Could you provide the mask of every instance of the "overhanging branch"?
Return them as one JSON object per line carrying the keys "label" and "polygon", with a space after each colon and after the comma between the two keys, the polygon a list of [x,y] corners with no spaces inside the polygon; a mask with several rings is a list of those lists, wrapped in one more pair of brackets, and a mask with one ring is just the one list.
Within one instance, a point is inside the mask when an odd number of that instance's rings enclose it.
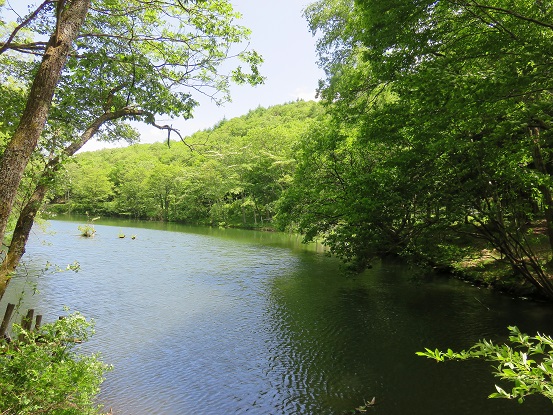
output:
{"label": "overhanging branch", "polygon": [[169,125],[161,125],[157,124],[154,120],[145,121],[150,125],[161,130],[167,130],[167,144],[169,148],[170,146],[170,139],[171,133],[175,133],[184,144],[192,151],[194,151],[193,147],[186,142],[184,138],[177,129],[176,129]]}
{"label": "overhanging branch", "polygon": [[483,10],[487,10],[499,12],[516,18],[528,22],[533,23],[546,28],[553,30],[553,24],[541,21],[528,16],[523,15],[512,10],[499,7],[481,4],[475,1],[471,1],[464,4],[466,6],[472,6],[479,9]]}
{"label": "overhanging branch", "polygon": [[52,3],[52,0],[46,0],[33,12],[19,25],[14,29],[8,38],[6,42],[0,44],[0,54],[4,53],[6,50],[10,49],[11,42],[12,42],[18,32],[33,20],[48,4]]}

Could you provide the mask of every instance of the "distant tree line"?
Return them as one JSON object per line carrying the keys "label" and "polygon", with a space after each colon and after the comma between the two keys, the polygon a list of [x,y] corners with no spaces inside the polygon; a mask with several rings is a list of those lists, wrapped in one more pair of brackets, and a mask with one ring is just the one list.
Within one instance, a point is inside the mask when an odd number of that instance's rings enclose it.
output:
{"label": "distant tree line", "polygon": [[[374,257],[397,256],[427,265],[456,271],[475,259],[476,264],[502,266],[501,273],[490,276],[487,283],[515,282],[553,299],[553,134],[553,78],[550,73],[553,42],[553,7],[546,1],[523,0],[515,2],[504,0],[466,1],[440,0],[369,2],[349,0],[312,2],[304,11],[312,31],[317,34],[319,63],[327,75],[319,87],[320,104],[300,102],[254,111],[183,139],[186,144],[156,144],[81,154],[72,161],[70,156],[91,136],[82,127],[92,114],[106,124],[89,126],[106,139],[137,137],[122,120],[137,119],[157,126],[153,114],[189,117],[196,101],[176,90],[166,91],[153,71],[158,53],[143,36],[127,39],[105,36],[90,44],[90,53],[68,57],[70,66],[54,100],[53,117],[24,173],[17,195],[12,225],[17,217],[29,220],[47,193],[52,208],[74,212],[225,226],[272,227],[302,233],[307,241],[318,238],[355,269],[364,269]],[[12,134],[25,86],[11,79],[4,83],[1,136]],[[216,71],[210,78],[215,89],[228,79],[256,84],[262,80],[256,70],[261,58],[253,53],[243,55],[251,71],[221,78]],[[93,15],[88,27],[96,22],[110,34],[121,26],[149,32],[150,24],[136,26],[119,14],[103,23],[103,15]],[[224,1],[213,4],[227,28],[220,33],[211,24],[206,27],[217,35],[232,34],[232,15]],[[24,59],[14,64],[6,54],[0,64],[18,74],[28,73],[30,63]],[[165,53],[167,77],[172,78],[175,53]],[[163,2],[154,16],[137,3],[146,21],[163,15]],[[24,242],[14,236],[9,248],[21,254]],[[107,82],[104,72],[94,70],[101,64],[112,71],[113,82]],[[196,78],[177,78],[192,85],[203,77],[200,65]],[[203,8],[208,2],[193,2],[199,14],[214,12]],[[83,111],[83,99],[98,104]],[[107,2],[105,8],[125,6]],[[177,34],[176,48],[184,47]],[[101,95],[91,85],[103,87]]]}
{"label": "distant tree line", "polygon": [[268,109],[258,108],[241,117],[222,121],[211,129],[196,133],[182,142],[147,144],[139,144],[121,149],[109,149],[79,154],[61,170],[50,194],[50,210],[83,214],[117,216],[139,219],[170,221],[217,226],[272,227],[279,199],[292,182],[295,164],[294,147],[322,112],[322,107],[314,102],[298,102],[275,106]]}

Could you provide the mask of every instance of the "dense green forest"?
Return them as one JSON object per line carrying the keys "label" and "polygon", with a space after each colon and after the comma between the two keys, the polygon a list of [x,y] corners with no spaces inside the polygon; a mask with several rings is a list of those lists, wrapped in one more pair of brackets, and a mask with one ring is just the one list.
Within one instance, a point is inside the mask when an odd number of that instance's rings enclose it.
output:
{"label": "dense green forest", "polygon": [[[93,136],[106,140],[136,140],[137,134],[125,121],[137,120],[179,135],[178,131],[156,122],[156,115],[191,117],[197,103],[192,96],[198,81],[228,100],[229,82],[256,84],[263,81],[256,67],[262,60],[253,50],[238,56],[249,66],[249,72],[239,66],[228,75],[216,71],[229,46],[248,37],[248,30],[232,26],[234,15],[224,2],[194,4],[197,9],[165,8],[163,4],[151,12],[136,4],[142,15],[138,27],[122,14],[109,15],[116,4],[105,4],[109,20],[96,10],[80,23],[86,30],[99,24],[108,35],[91,35],[95,41],[81,43],[83,54],[65,56],[69,68],[62,71],[49,119],[36,142],[20,143],[38,133],[19,130],[32,124],[14,122],[23,108],[23,97],[32,80],[23,76],[34,63],[3,55],[2,65],[28,83],[6,77],[2,95],[2,135],[5,139],[0,176],[9,215],[0,211],[0,231],[15,229],[4,268],[11,271],[22,255],[32,220],[48,193],[52,210],[215,225],[288,229],[305,235],[306,240],[321,239],[334,253],[361,270],[375,257],[397,256],[450,271],[471,266],[501,270],[483,277],[491,284],[528,285],[544,296],[553,298],[552,266],[553,226],[551,106],[552,7],[546,2],[493,0],[469,3],[396,0],[390,3],[337,0],[313,2],[304,12],[312,32],[317,35],[319,64],[327,73],[319,88],[320,103],[293,103],[255,111],[168,145],[135,145],[125,150],[105,150],[70,158]],[[168,13],[184,12],[197,16],[196,29],[227,43],[201,43],[201,37],[193,37],[214,61],[203,61],[180,32],[168,33],[169,38],[152,38],[150,22]],[[44,49],[20,36],[14,50]],[[137,35],[127,40],[108,34],[131,26]],[[87,5],[83,0],[70,9],[76,24]],[[48,25],[30,24],[37,33],[48,34]],[[221,29],[206,23],[206,16],[220,19]],[[19,189],[15,195],[10,194],[16,181]],[[192,93],[183,95],[181,88],[187,86]],[[52,16],[39,8],[36,15]],[[167,52],[160,55],[152,42]]]}
{"label": "dense green forest", "polygon": [[[104,0],[46,0],[15,21],[0,18],[0,152],[0,299],[23,253],[34,220],[47,199],[50,212],[70,212],[224,226],[282,229],[304,234],[306,242],[318,238],[356,270],[363,270],[375,258],[393,256],[446,271],[472,271],[487,283],[553,299],[553,76],[553,4],[551,0],[389,0],[385,1],[321,0],[310,4],[304,12],[311,30],[317,37],[319,64],[326,74],[319,87],[320,102],[298,102],[257,110],[169,144],[139,144],[126,148],[74,155],[93,137],[108,141],[136,142],[138,134],[128,121],[141,122],[179,136],[178,131],[157,121],[161,118],[192,118],[199,94],[223,104],[230,99],[230,83],[257,85],[264,81],[258,69],[263,59],[253,50],[233,49],[247,41],[251,31],[236,24],[239,16],[225,0],[180,1]],[[0,0],[0,10],[9,4]]]}
{"label": "dense green forest", "polygon": [[308,238],[321,235],[337,254],[363,264],[376,255],[402,255],[430,264],[467,265],[475,260],[478,267],[502,266],[502,271],[488,281],[500,285],[507,280],[527,283],[545,296],[553,298],[552,269],[553,224],[552,173],[552,79],[550,75],[553,38],[553,10],[551,2],[489,0],[484,2],[420,1],[369,2],[338,0],[313,2],[305,11],[313,32],[319,34],[318,53],[327,77],[319,89],[328,115],[302,140],[294,184],[281,205]]}
{"label": "dense green forest", "polygon": [[137,219],[162,220],[216,226],[271,227],[277,208],[276,203],[292,182],[295,164],[294,150],[301,138],[322,113],[322,107],[318,103],[300,101],[267,109],[259,108],[242,117],[222,121],[211,129],[195,133],[182,142],[147,144],[137,144],[123,149],[108,149],[80,154],[65,165],[50,195],[51,200],[50,211],[84,214],[122,216]]}

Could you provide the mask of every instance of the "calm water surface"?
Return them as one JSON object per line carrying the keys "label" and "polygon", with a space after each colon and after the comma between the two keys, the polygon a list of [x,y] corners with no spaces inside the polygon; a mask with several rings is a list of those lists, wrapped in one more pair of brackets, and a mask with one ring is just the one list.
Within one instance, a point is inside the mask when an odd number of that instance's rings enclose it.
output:
{"label": "calm water surface", "polygon": [[[553,405],[542,398],[533,398],[521,405],[515,402],[485,398],[495,389],[489,362],[437,363],[414,355],[425,347],[466,348],[482,337],[505,340],[508,325],[516,324],[524,331],[553,333],[553,307],[474,288],[460,282],[419,274],[409,268],[395,264],[380,265],[356,277],[346,277],[336,261],[286,235],[232,230],[206,229],[148,223],[99,221],[95,239],[78,237],[77,222],[53,220],[47,233],[35,229],[25,261],[2,303],[16,300],[23,289],[31,294],[35,282],[39,292],[25,297],[25,306],[37,307],[49,321],[61,314],[65,305],[96,320],[96,335],[83,347],[88,351],[101,351],[104,361],[115,366],[103,385],[100,401],[119,415],[275,414],[338,415],[376,397],[377,405],[368,412],[377,415],[460,414],[553,414]],[[63,267],[77,259],[82,270],[32,278],[49,262]],[[117,238],[120,231],[127,235],[125,239]]]}

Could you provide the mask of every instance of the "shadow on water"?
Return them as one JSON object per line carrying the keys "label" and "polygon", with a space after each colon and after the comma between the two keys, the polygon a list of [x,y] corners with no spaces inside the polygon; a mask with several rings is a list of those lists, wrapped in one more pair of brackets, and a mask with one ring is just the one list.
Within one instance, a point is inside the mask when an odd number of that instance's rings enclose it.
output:
{"label": "shadow on water", "polygon": [[[553,414],[552,403],[540,398],[530,399],[523,406],[511,401],[486,399],[495,382],[487,362],[438,363],[415,356],[415,352],[430,347],[461,349],[468,347],[480,338],[507,339],[507,325],[517,324],[523,331],[553,333],[551,306],[514,299],[444,278],[425,276],[423,283],[410,268],[396,264],[381,264],[356,277],[345,276],[336,260],[316,252],[317,247],[305,248],[287,234],[185,227],[155,223],[100,220],[96,226],[99,235],[93,239],[79,238],[75,222],[52,221],[53,234],[34,233],[22,273],[31,277],[48,261],[62,265],[78,260],[82,271],[50,275],[38,280],[39,294],[25,296],[25,302],[43,311],[47,319],[56,318],[64,304],[96,320],[97,333],[84,349],[103,352],[104,360],[116,366],[104,384],[100,400],[120,415],[259,414],[342,414],[375,397],[377,404],[369,413],[391,415],[398,414]],[[23,289],[23,278],[15,280],[1,306]],[[136,240],[117,238],[120,228],[128,235],[137,234]]]}
{"label": "shadow on water", "polygon": [[514,324],[529,332],[551,330],[551,312],[547,306],[512,299],[483,290],[474,289],[456,281],[432,278],[422,285],[412,281],[408,267],[395,264],[379,265],[354,279],[324,275],[316,276],[320,281],[293,277],[274,281],[272,295],[275,305],[273,316],[279,323],[272,325],[278,333],[277,348],[282,353],[276,360],[282,373],[295,374],[299,380],[296,388],[284,388],[282,394],[305,391],[289,403],[303,402],[303,407],[288,408],[281,413],[343,413],[374,397],[377,404],[370,413],[383,414],[534,414],[553,413],[552,403],[542,398],[531,398],[522,406],[512,401],[487,399],[486,395],[493,392],[496,381],[490,373],[490,363],[474,361],[440,364],[415,356],[415,352],[426,347],[467,348],[482,337],[505,341],[507,337],[507,325]]}

